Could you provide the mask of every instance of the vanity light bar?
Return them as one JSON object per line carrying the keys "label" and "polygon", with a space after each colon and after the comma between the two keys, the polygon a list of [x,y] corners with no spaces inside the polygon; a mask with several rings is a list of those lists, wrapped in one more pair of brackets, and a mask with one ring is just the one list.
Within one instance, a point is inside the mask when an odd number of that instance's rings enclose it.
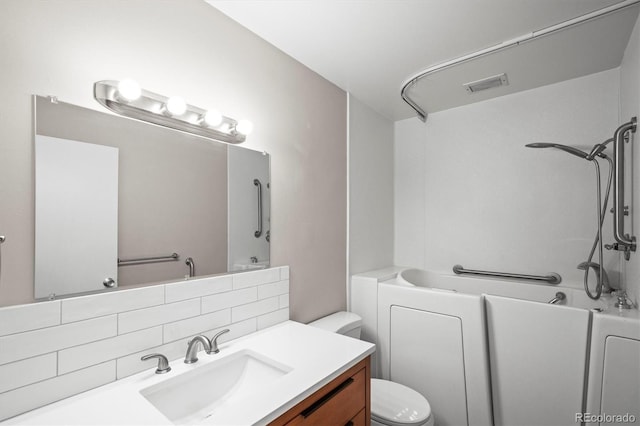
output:
{"label": "vanity light bar", "polygon": [[101,104],[117,114],[215,140],[238,145],[246,140],[246,135],[252,130],[252,124],[246,120],[237,121],[213,111],[208,111],[186,103],[182,98],[176,97],[171,98],[139,88],[136,83],[130,80],[115,81],[111,80],[105,80],[94,83],[94,98]]}

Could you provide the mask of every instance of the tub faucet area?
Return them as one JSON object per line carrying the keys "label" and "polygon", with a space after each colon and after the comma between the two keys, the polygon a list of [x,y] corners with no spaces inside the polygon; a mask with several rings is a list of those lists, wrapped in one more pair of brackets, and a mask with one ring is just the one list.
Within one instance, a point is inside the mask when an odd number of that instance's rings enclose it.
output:
{"label": "tub faucet area", "polygon": [[549,301],[548,303],[551,304],[558,304],[565,300],[566,298],[566,297],[565,293],[561,292],[557,292],[554,298]]}

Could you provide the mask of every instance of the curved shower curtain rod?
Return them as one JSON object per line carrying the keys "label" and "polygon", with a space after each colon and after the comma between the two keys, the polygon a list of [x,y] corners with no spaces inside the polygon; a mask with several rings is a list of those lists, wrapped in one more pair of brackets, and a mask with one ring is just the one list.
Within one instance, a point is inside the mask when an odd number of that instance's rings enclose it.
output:
{"label": "curved shower curtain rod", "polygon": [[544,36],[552,34],[573,26],[589,21],[637,4],[640,0],[626,0],[621,2],[560,23],[537,31],[531,32],[501,43],[439,64],[417,73],[405,81],[402,86],[401,93],[402,98],[416,113],[421,120],[425,122],[428,114],[413,100],[408,96],[407,91],[417,83],[421,79],[431,74],[456,65],[494,53]]}

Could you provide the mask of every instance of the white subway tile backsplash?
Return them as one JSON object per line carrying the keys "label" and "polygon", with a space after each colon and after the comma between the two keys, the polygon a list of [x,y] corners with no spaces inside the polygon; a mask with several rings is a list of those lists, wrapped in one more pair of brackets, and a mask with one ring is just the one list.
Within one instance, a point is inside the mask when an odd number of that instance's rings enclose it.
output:
{"label": "white subway tile backsplash", "polygon": [[233,289],[239,289],[267,283],[275,282],[280,280],[280,268],[273,268],[271,269],[266,269],[236,274],[232,275],[233,281]]}
{"label": "white subway tile backsplash", "polygon": [[164,353],[170,361],[180,362],[186,353],[187,341],[195,335],[203,334],[209,337],[226,328],[231,330],[218,339],[221,344],[288,319],[289,294],[289,267],[279,267],[268,269],[185,281],[148,287],[130,289],[33,304],[0,308],[0,420],[4,419],[147,369],[155,368],[156,360],[142,362],[139,357],[152,352]]}
{"label": "white subway tile backsplash", "polygon": [[249,288],[231,291],[208,296],[202,298],[202,312],[203,314],[252,302],[257,301],[258,297],[258,291],[256,287],[249,287]]}
{"label": "white subway tile backsplash", "polygon": [[222,335],[218,339],[218,343],[221,344],[238,338],[251,333],[257,331],[257,322],[256,318],[249,318],[249,319],[231,324],[229,325],[210,330],[204,333],[210,338],[217,333],[225,329],[229,329],[230,331]]}
{"label": "white subway tile backsplash", "polygon": [[278,296],[258,301],[252,303],[231,308],[231,316],[234,323],[251,317],[255,317],[277,310],[279,306]]}
{"label": "white subway tile backsplash", "polygon": [[289,320],[289,312],[288,308],[284,309],[280,309],[276,311],[257,317],[257,324],[258,330],[260,330],[285,321]]}
{"label": "white subway tile backsplash", "polygon": [[123,334],[138,330],[172,322],[183,319],[198,316],[200,313],[200,299],[190,299],[184,301],[157,306],[149,308],[141,309],[118,314],[118,333]]}
{"label": "white subway tile backsplash", "polygon": [[35,357],[0,366],[0,393],[4,392],[30,384],[50,378],[55,377],[57,373],[57,357],[56,353],[50,353],[45,355]]}
{"label": "white subway tile backsplash", "polygon": [[219,276],[217,277],[211,277],[170,284],[166,284],[166,303],[169,303],[218,293],[228,291],[232,289],[232,278],[229,276]]}
{"label": "white subway tile backsplash", "polygon": [[62,300],[62,323],[66,323],[101,316],[164,304],[164,285],[153,286],[105,293]]}
{"label": "white subway tile backsplash", "polygon": [[113,315],[68,324],[0,337],[0,364],[6,363],[55,351],[73,346],[80,345],[117,335],[117,317]]}
{"label": "white subway tile backsplash", "polygon": [[64,375],[26,386],[0,394],[0,419],[5,419],[62,399],[97,387],[106,384],[115,380],[115,359],[105,363]]}
{"label": "white subway tile backsplash", "polygon": [[259,285],[257,288],[258,290],[258,299],[265,299],[270,297],[277,296],[289,293],[289,280],[272,283]]}
{"label": "white subway tile backsplash", "polygon": [[206,331],[227,325],[231,323],[231,315],[230,308],[215,312],[184,320],[179,321],[164,325],[164,342],[166,343],[187,337],[193,337]]}
{"label": "white subway tile backsplash", "polygon": [[113,359],[162,344],[162,326],[156,327],[122,335],[84,345],[78,346],[60,351],[58,355],[58,374],[63,374],[89,366]]}
{"label": "white subway tile backsplash", "polygon": [[282,266],[284,267],[280,267],[280,279],[283,280],[289,280],[289,266]]}
{"label": "white subway tile backsplash", "polygon": [[0,336],[23,332],[41,328],[54,326],[60,324],[60,301],[50,301],[24,305],[12,306],[0,309]]}
{"label": "white subway tile backsplash", "polygon": [[288,293],[279,296],[279,307],[280,309],[289,307],[289,295]]}

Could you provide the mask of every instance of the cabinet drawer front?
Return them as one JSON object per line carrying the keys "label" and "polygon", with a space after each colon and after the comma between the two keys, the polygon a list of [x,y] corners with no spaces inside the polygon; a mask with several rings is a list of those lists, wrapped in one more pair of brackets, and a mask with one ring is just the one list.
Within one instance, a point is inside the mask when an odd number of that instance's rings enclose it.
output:
{"label": "cabinet drawer front", "polygon": [[363,409],[353,418],[344,426],[366,426],[366,414],[364,409]]}
{"label": "cabinet drawer front", "polygon": [[366,401],[365,370],[363,369],[328,391],[324,396],[320,398],[304,410],[295,418],[288,425],[345,425],[365,407]]}

